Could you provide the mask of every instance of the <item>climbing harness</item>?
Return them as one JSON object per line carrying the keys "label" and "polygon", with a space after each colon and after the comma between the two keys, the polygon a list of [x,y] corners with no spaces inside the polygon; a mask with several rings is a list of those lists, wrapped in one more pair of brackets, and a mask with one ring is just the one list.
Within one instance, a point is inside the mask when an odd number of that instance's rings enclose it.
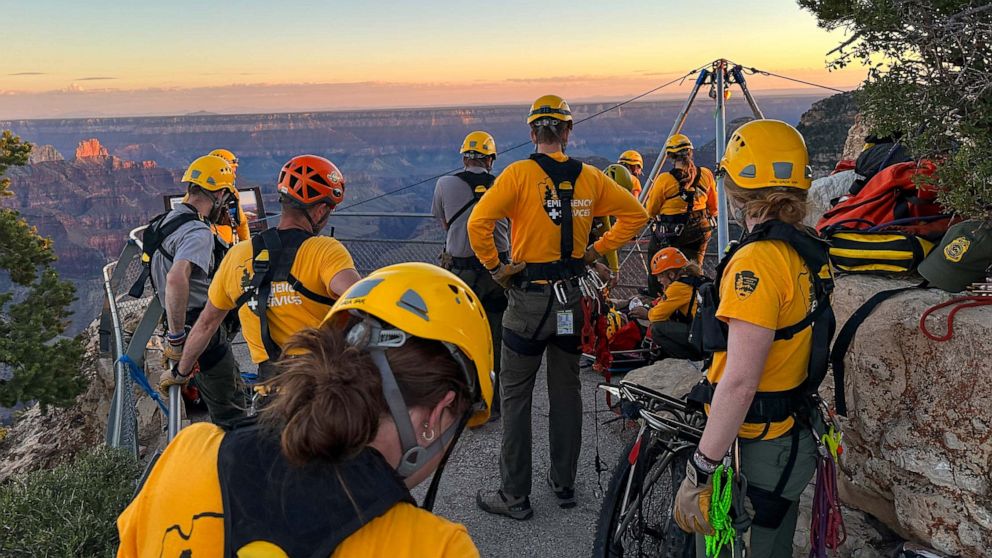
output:
{"label": "climbing harness", "polygon": [[709,516],[709,523],[715,531],[714,535],[705,535],[706,555],[711,558],[717,558],[724,546],[730,545],[733,549],[736,532],[730,513],[732,499],[734,472],[733,467],[721,463],[714,472],[711,478],[713,483]]}

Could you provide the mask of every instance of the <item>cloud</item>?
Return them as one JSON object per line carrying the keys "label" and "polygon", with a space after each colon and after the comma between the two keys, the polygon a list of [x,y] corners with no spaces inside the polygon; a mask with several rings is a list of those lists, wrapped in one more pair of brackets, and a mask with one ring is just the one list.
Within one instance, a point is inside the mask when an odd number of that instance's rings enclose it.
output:
{"label": "cloud", "polygon": [[46,73],[42,72],[16,72],[18,73],[14,73],[6,74],[9,76],[32,76],[47,75]]}
{"label": "cloud", "polygon": [[114,80],[119,78],[107,76],[90,76],[88,77],[84,77],[76,78],[76,81],[89,81],[110,80]]}

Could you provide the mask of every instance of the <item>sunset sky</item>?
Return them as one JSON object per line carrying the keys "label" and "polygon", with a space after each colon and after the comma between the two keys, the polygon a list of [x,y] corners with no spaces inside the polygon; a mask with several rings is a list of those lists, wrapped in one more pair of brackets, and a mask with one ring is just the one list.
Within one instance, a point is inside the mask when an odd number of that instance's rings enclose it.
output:
{"label": "sunset sky", "polygon": [[[7,3],[3,11],[4,52],[0,59],[0,118],[174,114],[202,111],[222,113],[414,106],[450,106],[523,102],[552,91],[572,100],[621,99],[639,93],[722,56],[748,66],[845,89],[854,88],[865,76],[862,67],[827,73],[824,55],[844,39],[843,31],[826,32],[792,0],[716,0],[620,2],[569,1],[417,2],[188,1],[146,2],[39,0]],[[799,86],[776,78],[756,76],[749,78],[754,89],[785,89]],[[687,85],[663,91],[668,95],[684,95]]]}

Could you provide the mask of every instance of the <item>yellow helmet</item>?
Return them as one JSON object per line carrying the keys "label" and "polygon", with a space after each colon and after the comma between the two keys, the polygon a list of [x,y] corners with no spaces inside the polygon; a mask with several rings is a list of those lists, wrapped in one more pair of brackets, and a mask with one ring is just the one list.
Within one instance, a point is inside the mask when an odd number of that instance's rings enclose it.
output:
{"label": "yellow helmet", "polygon": [[629,192],[633,192],[633,182],[631,173],[627,168],[620,164],[611,164],[603,171],[606,175]]}
{"label": "yellow helmet", "polygon": [[719,167],[720,172],[724,172],[734,183],[742,188],[753,189],[772,187],[791,187],[806,190],[810,188],[812,175],[808,153],[803,137],[795,128],[785,122],[764,119],[747,122],[733,133]]}
{"label": "yellow helmet", "polygon": [[229,163],[230,166],[236,171],[239,161],[235,154],[231,151],[226,149],[216,149],[212,151],[207,155],[217,156],[220,157]]}
{"label": "yellow helmet", "polygon": [[527,121],[528,125],[542,118],[550,118],[565,122],[572,122],[572,117],[570,107],[564,99],[556,95],[544,95],[536,100],[532,105],[528,115]]}
{"label": "yellow helmet", "polygon": [[693,145],[688,137],[682,134],[675,134],[666,141],[665,148],[666,154],[670,155],[682,152],[688,149],[693,149]]}
{"label": "yellow helmet", "polygon": [[621,164],[636,165],[643,166],[643,159],[641,155],[638,151],[634,150],[627,150],[622,153],[619,157],[617,162]]}
{"label": "yellow helmet", "polygon": [[[381,268],[351,286],[339,299],[326,316],[325,321],[348,315],[366,318],[351,328],[347,335],[348,342],[371,352],[383,376],[393,374],[375,354],[402,345],[408,335],[443,342],[464,371],[473,397],[468,426],[482,425],[488,420],[493,394],[492,374],[494,361],[491,331],[482,303],[464,281],[452,273],[433,265],[412,261]],[[410,420],[404,408],[397,416],[393,401],[385,394],[396,423]],[[405,452],[416,451],[417,440],[403,440],[402,435],[404,428],[398,424]],[[441,433],[440,440],[448,436],[441,447],[454,435]],[[404,474],[402,464],[399,473]]]}
{"label": "yellow helmet", "polygon": [[207,155],[194,160],[187,169],[182,178],[182,183],[191,183],[209,191],[215,191],[226,189],[236,194],[236,189],[234,185],[234,174],[230,165],[223,158],[212,155]]}
{"label": "yellow helmet", "polygon": [[460,153],[471,158],[481,158],[489,156],[496,157],[497,153],[495,141],[491,134],[484,131],[473,131],[466,136],[460,149]]}

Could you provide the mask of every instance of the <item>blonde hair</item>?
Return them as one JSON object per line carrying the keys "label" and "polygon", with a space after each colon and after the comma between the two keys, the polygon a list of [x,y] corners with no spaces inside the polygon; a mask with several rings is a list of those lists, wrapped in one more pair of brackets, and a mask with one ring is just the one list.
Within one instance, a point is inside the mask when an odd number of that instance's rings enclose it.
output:
{"label": "blonde hair", "polygon": [[771,220],[777,220],[790,225],[800,225],[806,216],[808,210],[807,191],[802,189],[787,187],[773,187],[754,189],[746,189],[736,185],[728,176],[725,181],[725,190],[730,200],[743,205],[744,214],[759,222]]}

